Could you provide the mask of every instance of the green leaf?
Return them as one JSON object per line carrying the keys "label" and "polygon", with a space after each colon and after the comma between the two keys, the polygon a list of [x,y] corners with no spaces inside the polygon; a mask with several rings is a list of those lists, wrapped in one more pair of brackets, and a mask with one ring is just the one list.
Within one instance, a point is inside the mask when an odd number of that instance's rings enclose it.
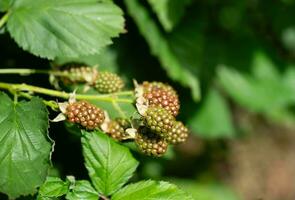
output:
{"label": "green leaf", "polygon": [[150,181],[142,181],[134,184],[130,184],[120,190],[112,196],[112,200],[166,200],[193,200],[193,198],[178,188],[174,185],[170,184],[171,183],[161,181],[161,182],[154,181],[148,180]]}
{"label": "green leaf", "polygon": [[158,58],[162,66],[167,72],[170,77],[174,80],[180,82],[182,85],[190,88],[193,96],[194,100],[198,100],[200,97],[200,91],[198,79],[191,69],[185,68],[179,57],[177,55],[171,48],[167,39],[161,32],[154,21],[153,21],[148,12],[143,6],[138,3],[138,0],[125,0],[129,14],[132,16],[140,31],[143,36],[147,41],[150,47],[152,54]]}
{"label": "green leaf", "polygon": [[90,181],[83,180],[81,181],[76,181],[74,185],[71,187],[73,187],[70,192],[66,195],[66,199],[69,200],[97,200],[99,199],[99,195],[97,191],[93,188],[89,182]]}
{"label": "green leaf", "polygon": [[124,185],[129,179],[138,166],[138,162],[133,158],[128,148],[120,145],[104,133],[98,131],[96,132],[89,132],[83,131],[82,143],[83,149],[83,156],[84,154],[86,168],[88,169],[89,175],[95,188],[101,193],[107,196],[112,194]]}
{"label": "green leaf", "polygon": [[81,55],[97,54],[104,46],[111,44],[111,38],[116,36],[123,31],[123,26],[124,20],[122,16],[122,11],[114,4],[108,1],[86,0],[37,0],[19,0],[14,3],[7,23],[9,32],[18,44],[18,45],[36,55],[44,58],[53,59],[57,57],[77,57]]}
{"label": "green leaf", "polygon": [[231,117],[231,114],[226,101],[216,89],[212,88],[209,92],[204,101],[205,101],[201,108],[199,112],[194,115],[189,122],[189,126],[193,129],[195,133],[205,138],[217,138],[232,137],[234,134],[234,129]]}
{"label": "green leaf", "polygon": [[3,12],[8,10],[11,3],[11,0],[1,0],[0,3],[0,12]]}
{"label": "green leaf", "polygon": [[49,166],[49,161],[51,146],[47,136],[48,126],[48,113],[41,99],[37,98],[32,98],[30,102],[23,101],[15,103],[6,95],[0,92],[0,147],[0,192],[6,193],[10,198],[15,198],[21,195],[33,194],[36,190],[45,180]]}
{"label": "green leaf", "polygon": [[184,14],[185,9],[188,4],[193,0],[181,0],[183,1],[175,0],[148,0],[148,1],[152,7],[162,25],[166,31],[171,31],[173,28],[180,20]]}
{"label": "green leaf", "polygon": [[63,196],[63,195],[67,194],[70,183],[68,181],[66,182],[62,181],[60,178],[56,177],[47,177],[46,180],[40,188],[37,200],[50,199],[52,199]]}

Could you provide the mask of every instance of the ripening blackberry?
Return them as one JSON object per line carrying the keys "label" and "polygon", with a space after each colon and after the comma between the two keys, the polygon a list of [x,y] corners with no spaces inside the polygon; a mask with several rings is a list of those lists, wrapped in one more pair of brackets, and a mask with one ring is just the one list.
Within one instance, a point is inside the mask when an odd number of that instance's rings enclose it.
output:
{"label": "ripening blackberry", "polygon": [[168,146],[168,143],[163,139],[157,135],[153,133],[149,132],[150,133],[138,133],[135,139],[135,143],[136,143],[141,152],[149,156],[160,157],[164,155],[167,150]]}
{"label": "ripening blackberry", "polygon": [[125,129],[129,128],[129,124],[126,120],[118,118],[119,119],[109,121],[107,125],[106,133],[111,137],[114,139],[119,141],[124,139],[126,137],[125,130]]}
{"label": "ripening blackberry", "polygon": [[167,134],[172,128],[175,121],[175,119],[173,115],[165,109],[160,107],[151,107],[149,108],[148,108],[145,114],[144,119],[145,125],[153,132],[164,138],[165,138]]}
{"label": "ripening blackberry", "polygon": [[177,94],[175,90],[170,86],[166,84],[159,82],[143,82],[142,86],[143,88],[143,96],[146,100],[149,106],[153,106],[160,107],[164,108],[169,111],[172,115],[177,116],[179,112],[180,106],[179,99]]}
{"label": "ripening blackberry", "polygon": [[179,121],[175,121],[172,128],[167,134],[165,138],[168,143],[173,144],[177,144],[182,143],[186,141],[188,137],[188,128],[184,126],[184,124],[183,123]]}
{"label": "ripening blackberry", "polygon": [[103,93],[112,93],[120,91],[124,86],[124,83],[122,79],[116,74],[110,72],[104,71],[106,72],[99,72],[98,76],[94,85],[94,86],[98,92]]}
{"label": "ripening blackberry", "polygon": [[92,130],[99,127],[104,121],[105,119],[104,111],[101,109],[85,101],[77,101],[79,102],[70,103],[66,109],[66,113],[65,114],[68,120],[69,121],[73,123],[79,124],[85,128],[89,130]]}
{"label": "ripening blackberry", "polygon": [[75,83],[84,83],[93,84],[97,78],[98,74],[98,72],[96,68],[87,66],[87,65],[80,63],[68,63],[63,66],[61,72],[68,76],[64,77],[61,78],[62,82],[67,85]]}

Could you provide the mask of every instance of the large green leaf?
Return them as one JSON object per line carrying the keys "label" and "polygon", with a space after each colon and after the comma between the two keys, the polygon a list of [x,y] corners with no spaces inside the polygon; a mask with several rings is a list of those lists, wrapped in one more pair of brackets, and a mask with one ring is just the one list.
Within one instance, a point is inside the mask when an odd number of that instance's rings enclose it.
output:
{"label": "large green leaf", "polygon": [[70,182],[68,181],[64,182],[64,181],[57,177],[47,177],[46,180],[42,186],[40,187],[37,200],[56,199],[54,198],[60,197],[66,194],[67,194],[69,188]]}
{"label": "large green leaf", "polygon": [[190,127],[194,130],[195,133],[205,138],[213,138],[232,137],[234,134],[234,130],[230,111],[227,104],[225,100],[216,89],[212,88],[207,96],[206,95],[205,101],[201,108],[199,112],[194,115],[189,122]]}
{"label": "large green leaf", "polygon": [[96,189],[101,193],[105,195],[110,195],[116,191],[125,184],[132,175],[136,168],[138,163],[132,156],[128,148],[120,145],[104,133],[98,131],[96,132],[89,132],[83,131],[82,143],[83,147],[83,156],[84,154],[86,168],[88,169],[89,175],[92,182]]}
{"label": "large green leaf", "polygon": [[0,12],[7,11],[11,3],[11,0],[1,0],[0,3]]}
{"label": "large green leaf", "polygon": [[148,180],[150,181],[143,181],[133,184],[128,185],[113,195],[112,199],[115,200],[169,200],[193,200],[193,198],[175,186],[167,182],[160,182],[154,181]]}
{"label": "large green leaf", "polygon": [[48,122],[48,113],[41,99],[35,98],[28,102],[22,101],[23,102],[14,103],[8,96],[3,93],[0,93],[0,156],[0,191],[7,194],[13,198],[22,195],[30,194],[35,192],[37,187],[41,185],[45,180],[49,166],[49,161],[51,146],[47,136]]}
{"label": "large green leaf", "polygon": [[85,55],[99,53],[101,48],[111,43],[111,38],[116,36],[123,31],[123,26],[124,20],[122,16],[122,12],[116,5],[111,2],[92,0],[41,0],[18,0],[13,4],[8,21],[8,29],[11,35],[22,48],[29,51],[35,55],[50,59],[57,57],[77,57],[81,55]]}
{"label": "large green leaf", "polygon": [[190,88],[194,99],[197,100],[200,98],[200,91],[198,79],[191,69],[185,67],[181,60],[169,45],[169,42],[165,36],[161,32],[156,23],[153,21],[148,12],[137,0],[125,0],[129,14],[132,16],[139,29],[141,33],[147,41],[150,47],[152,54],[156,56],[160,61],[162,66],[167,72],[170,77],[174,80],[178,81],[183,85]]}
{"label": "large green leaf", "polygon": [[93,188],[89,182],[90,181],[82,180],[80,181],[75,181],[75,183],[72,187],[70,191],[66,196],[66,199],[69,200],[97,200],[99,199],[99,195],[97,191]]}
{"label": "large green leaf", "polygon": [[157,16],[162,25],[165,29],[167,31],[171,31],[173,28],[179,21],[183,15],[186,7],[191,1],[192,0],[180,0],[182,1],[176,0],[148,0]]}

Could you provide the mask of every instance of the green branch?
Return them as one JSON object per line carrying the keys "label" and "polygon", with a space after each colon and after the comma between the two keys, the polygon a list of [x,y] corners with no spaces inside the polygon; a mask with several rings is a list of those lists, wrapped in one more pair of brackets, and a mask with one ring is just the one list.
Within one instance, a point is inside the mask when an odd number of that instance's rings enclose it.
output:
{"label": "green branch", "polygon": [[[13,84],[0,82],[0,88],[11,91],[33,92],[36,93],[43,94],[49,96],[57,97],[65,99],[69,99],[71,95],[71,93],[66,93],[68,92],[54,90],[35,86],[24,84]],[[103,95],[96,95],[76,94],[75,97],[76,99],[81,100],[93,100],[109,102],[114,103],[112,102],[125,103],[133,103],[132,99],[123,98],[119,98],[118,96],[123,95],[133,95],[133,91],[125,91],[121,92]]]}
{"label": "green branch", "polygon": [[36,69],[18,68],[11,68],[13,69],[8,68],[6,69],[0,69],[0,74],[15,74],[24,75],[39,74],[45,74],[49,75],[50,74],[56,76],[69,77],[70,75],[68,73],[60,71],[54,70],[42,70]]}

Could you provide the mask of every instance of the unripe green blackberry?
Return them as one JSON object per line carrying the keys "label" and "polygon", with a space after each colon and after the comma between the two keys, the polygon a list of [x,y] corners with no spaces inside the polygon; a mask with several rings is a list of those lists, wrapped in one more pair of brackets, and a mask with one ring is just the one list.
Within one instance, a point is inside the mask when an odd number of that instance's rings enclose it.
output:
{"label": "unripe green blackberry", "polygon": [[143,82],[142,87],[143,85],[143,97],[146,99],[149,106],[153,106],[165,108],[167,110],[173,115],[175,116],[179,113],[180,105],[177,93],[176,92],[172,87],[166,84],[159,82]]}
{"label": "unripe green blackberry", "polygon": [[120,141],[120,140],[124,139],[125,136],[126,138],[125,129],[126,129],[124,125],[125,125],[125,121],[124,121],[120,119],[116,119],[116,120],[109,121],[107,125],[107,128],[106,133],[111,137],[116,140]]}
{"label": "unripe green blackberry", "polygon": [[152,107],[148,108],[145,114],[144,119],[145,125],[153,132],[164,138],[165,138],[167,134],[172,128],[173,124],[175,121],[175,119],[172,114],[165,109],[160,107]]}
{"label": "unripe green blackberry", "polygon": [[185,142],[188,137],[188,128],[184,126],[185,125],[182,122],[178,121],[175,122],[174,123],[172,129],[169,131],[165,138],[168,143],[172,144],[176,144]]}
{"label": "unripe green blackberry", "polygon": [[98,92],[99,91],[101,93],[112,93],[120,91],[124,86],[124,83],[122,79],[116,74],[110,72],[104,71],[106,72],[101,72],[99,73],[94,86]]}
{"label": "unripe green blackberry", "polygon": [[136,143],[141,152],[149,156],[160,157],[164,155],[167,150],[168,146],[168,143],[163,139],[157,135],[153,133],[148,133],[142,134],[144,133],[138,133],[135,139],[135,143]]}
{"label": "unripe green blackberry", "polygon": [[68,120],[69,121],[73,123],[79,124],[85,128],[89,130],[92,130],[99,127],[104,121],[105,119],[104,111],[101,109],[85,101],[80,101],[69,104],[68,106],[67,106],[65,114]]}
{"label": "unripe green blackberry", "polygon": [[68,76],[60,78],[63,82],[65,84],[70,85],[68,84],[79,83],[84,83],[93,84],[97,78],[98,74],[98,72],[96,68],[87,66],[87,65],[80,63],[68,63],[63,66],[61,72]]}

